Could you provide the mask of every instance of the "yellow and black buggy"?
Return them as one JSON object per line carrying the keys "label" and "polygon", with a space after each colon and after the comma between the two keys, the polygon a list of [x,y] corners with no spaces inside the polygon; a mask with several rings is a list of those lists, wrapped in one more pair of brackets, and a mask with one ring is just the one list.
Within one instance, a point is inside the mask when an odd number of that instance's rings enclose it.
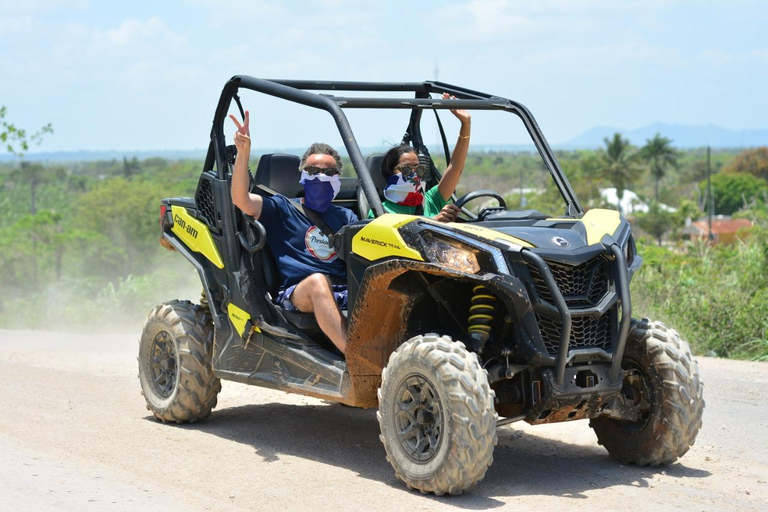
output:
{"label": "yellow and black buggy", "polygon": [[[438,82],[390,83],[267,80],[237,75],[226,83],[215,113],[208,152],[194,198],[166,198],[161,205],[161,244],[180,253],[198,270],[204,292],[200,305],[174,300],[156,307],[149,315],[140,339],[139,376],[147,405],[157,419],[167,422],[193,422],[208,417],[216,404],[221,379],[274,388],[364,408],[378,407],[381,438],[396,475],[412,488],[425,492],[459,494],[481,481],[491,463],[498,425],[519,421],[537,424],[589,419],[599,441],[616,460],[639,465],[667,465],[687,452],[699,432],[704,404],[698,367],[687,344],[661,323],[631,318],[630,280],[641,264],[627,221],[616,211],[583,208],[528,109],[514,101]],[[231,205],[230,180],[235,150],[225,142],[224,122],[230,107],[243,111],[239,93],[247,90],[330,113],[358,177],[345,178],[337,202],[365,218],[370,208],[375,217],[346,226],[333,235],[333,244],[348,268],[349,305],[347,357],[342,357],[320,331],[312,315],[285,311],[275,303],[277,271],[263,226]],[[350,109],[400,111],[407,126],[403,141],[413,145],[435,184],[441,176],[423,140],[422,118],[433,110],[448,161],[450,156],[437,111],[453,108],[515,115],[534,144],[548,178],[562,197],[562,211],[546,214],[533,210],[507,210],[503,196],[489,190],[474,191],[456,201],[457,206],[484,197],[478,214],[466,209],[457,223],[440,223],[420,216],[384,214],[381,201],[380,157],[364,158],[345,113]],[[299,156],[267,153],[260,158],[251,187],[254,194],[299,196]],[[445,91],[457,99],[442,100]]]}

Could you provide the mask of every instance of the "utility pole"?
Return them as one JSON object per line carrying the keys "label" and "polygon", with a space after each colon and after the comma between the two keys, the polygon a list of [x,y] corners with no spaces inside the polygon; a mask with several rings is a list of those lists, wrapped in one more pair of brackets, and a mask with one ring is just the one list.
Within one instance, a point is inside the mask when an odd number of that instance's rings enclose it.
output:
{"label": "utility pole", "polygon": [[707,192],[708,214],[708,240],[713,243],[714,237],[712,230],[712,218],[714,214],[714,207],[713,192],[711,186],[711,153],[710,146],[707,146]]}
{"label": "utility pole", "polygon": [[[442,140],[440,135],[439,128],[436,123],[435,128],[435,140],[438,148]],[[439,81],[439,64],[435,62],[434,73],[434,81],[437,82]],[[436,109],[434,112],[437,113]]]}

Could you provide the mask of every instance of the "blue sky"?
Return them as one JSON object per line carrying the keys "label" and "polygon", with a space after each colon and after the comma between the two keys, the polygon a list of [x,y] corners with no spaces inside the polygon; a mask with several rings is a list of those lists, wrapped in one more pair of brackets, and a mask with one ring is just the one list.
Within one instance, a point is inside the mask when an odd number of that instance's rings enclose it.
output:
{"label": "blue sky", "polygon": [[[437,65],[440,80],[519,100],[531,109],[551,143],[564,142],[599,124],[630,129],[658,122],[698,125],[713,124],[734,130],[768,128],[768,3],[761,1],[652,0],[638,1],[552,0],[508,0],[377,2],[337,0],[294,1],[234,0],[223,2],[208,0],[97,2],[82,0],[0,0],[0,104],[8,107],[8,120],[29,130],[51,121],[56,132],[34,151],[191,149],[206,147],[213,110],[223,83],[235,73],[272,78],[415,81],[432,79]],[[270,147],[301,146],[278,137],[279,130],[262,129],[259,142]],[[273,119],[280,129],[290,132],[292,119]]]}

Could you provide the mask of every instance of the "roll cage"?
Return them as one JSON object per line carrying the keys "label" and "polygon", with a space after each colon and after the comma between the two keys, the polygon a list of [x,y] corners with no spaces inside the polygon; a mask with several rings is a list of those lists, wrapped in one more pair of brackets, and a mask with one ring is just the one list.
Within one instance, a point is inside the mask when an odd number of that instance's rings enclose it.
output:
{"label": "roll cage", "polygon": [[[237,74],[225,84],[215,112],[210,143],[205,163],[205,169],[212,169],[216,165],[218,179],[226,180],[226,147],[223,126],[232,101],[236,102],[243,117],[244,113],[238,94],[240,89],[247,89],[326,111],[333,116],[368,203],[377,217],[384,213],[379,197],[351,127],[343,111],[348,108],[395,109],[411,109],[411,114],[406,138],[416,145],[422,145],[420,126],[421,115],[424,110],[466,109],[471,110],[502,110],[517,115],[522,121],[567,206],[566,214],[577,216],[584,213],[583,209],[533,116],[527,108],[518,102],[437,81],[413,82],[371,82],[284,80],[262,79]],[[353,92],[394,92],[415,93],[413,98],[356,97],[338,96],[334,93]],[[438,118],[446,160],[451,161],[447,142]],[[457,99],[448,101],[429,95],[445,93],[453,95]],[[314,91],[331,91],[322,94]]]}

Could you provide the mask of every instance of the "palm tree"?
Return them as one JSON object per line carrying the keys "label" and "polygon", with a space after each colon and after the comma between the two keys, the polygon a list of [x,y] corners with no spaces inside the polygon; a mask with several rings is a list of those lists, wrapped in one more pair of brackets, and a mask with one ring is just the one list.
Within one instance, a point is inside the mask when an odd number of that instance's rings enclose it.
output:
{"label": "palm tree", "polygon": [[659,182],[665,176],[667,168],[671,166],[677,168],[678,164],[679,153],[671,146],[671,140],[657,133],[652,139],[647,139],[646,144],[640,151],[641,158],[648,164],[655,183],[655,201],[659,202]]}
{"label": "palm tree", "polygon": [[602,175],[611,182],[616,189],[618,200],[618,208],[621,212],[621,201],[627,186],[636,180],[641,169],[637,161],[637,155],[630,143],[628,139],[624,138],[617,131],[611,139],[604,137],[604,142],[606,146],[605,150],[601,153]]}

